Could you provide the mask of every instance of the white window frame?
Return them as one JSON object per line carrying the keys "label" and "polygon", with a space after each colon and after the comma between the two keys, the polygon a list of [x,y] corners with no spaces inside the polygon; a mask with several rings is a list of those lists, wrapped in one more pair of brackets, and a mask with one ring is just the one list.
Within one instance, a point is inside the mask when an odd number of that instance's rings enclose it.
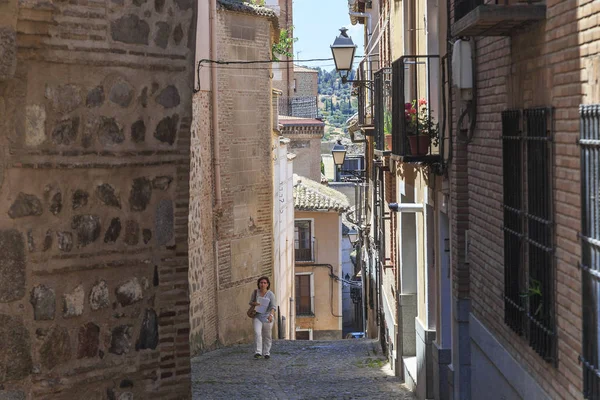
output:
{"label": "white window frame", "polygon": [[309,333],[309,340],[313,341],[313,329],[311,328],[302,328],[296,327],[296,332],[303,332],[308,331]]}

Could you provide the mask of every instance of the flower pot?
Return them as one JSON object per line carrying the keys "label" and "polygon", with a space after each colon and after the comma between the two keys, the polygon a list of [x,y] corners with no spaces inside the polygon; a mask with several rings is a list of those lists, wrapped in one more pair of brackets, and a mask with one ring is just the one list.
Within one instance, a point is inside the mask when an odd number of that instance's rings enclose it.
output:
{"label": "flower pot", "polygon": [[424,135],[418,135],[414,136],[408,136],[411,151],[411,155],[416,156],[423,156],[428,154],[431,142],[431,137]]}
{"label": "flower pot", "polygon": [[391,151],[392,149],[392,136],[390,135],[386,135],[384,136],[385,142],[385,150],[387,150]]}

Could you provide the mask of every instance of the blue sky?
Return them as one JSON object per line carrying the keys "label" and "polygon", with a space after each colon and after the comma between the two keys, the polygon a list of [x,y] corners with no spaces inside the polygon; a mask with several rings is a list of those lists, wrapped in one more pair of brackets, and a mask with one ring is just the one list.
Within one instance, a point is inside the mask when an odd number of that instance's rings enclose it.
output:
{"label": "blue sky", "polygon": [[[362,35],[363,25],[351,25],[348,13],[348,0],[293,0],[293,12],[294,36],[299,39],[294,45],[294,55],[297,59],[332,58],[330,47],[342,26],[347,27],[354,43],[358,46],[356,55],[363,55],[363,42]],[[319,66],[328,70],[334,69],[334,62],[333,60],[322,62],[299,62],[299,64],[314,67]]]}

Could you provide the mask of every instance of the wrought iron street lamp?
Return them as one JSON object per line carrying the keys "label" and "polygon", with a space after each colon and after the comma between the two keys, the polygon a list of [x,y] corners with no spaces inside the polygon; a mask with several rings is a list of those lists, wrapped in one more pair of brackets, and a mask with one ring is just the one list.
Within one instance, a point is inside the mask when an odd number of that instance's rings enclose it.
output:
{"label": "wrought iron street lamp", "polygon": [[344,164],[346,153],[346,149],[344,145],[342,145],[341,140],[338,140],[336,144],[333,146],[332,150],[332,154],[335,166],[339,168]]}
{"label": "wrought iron street lamp", "polygon": [[372,81],[366,80],[351,80],[347,78],[351,72],[355,53],[357,47],[353,42],[351,38],[347,33],[347,28],[343,27],[340,30],[340,35],[336,37],[333,44],[330,46],[336,67],[336,68],[344,84],[350,82],[369,87]]}
{"label": "wrought iron street lamp", "polygon": [[[347,33],[347,28],[343,27],[340,30],[340,35],[335,39],[334,43],[330,46],[336,67],[343,81],[352,70],[352,67],[355,51],[357,47],[353,42],[351,38]],[[341,74],[345,72],[345,76]]]}
{"label": "wrought iron street lamp", "polygon": [[350,229],[347,235],[350,242],[353,247],[355,246],[359,239],[359,232],[354,229],[351,230]]}

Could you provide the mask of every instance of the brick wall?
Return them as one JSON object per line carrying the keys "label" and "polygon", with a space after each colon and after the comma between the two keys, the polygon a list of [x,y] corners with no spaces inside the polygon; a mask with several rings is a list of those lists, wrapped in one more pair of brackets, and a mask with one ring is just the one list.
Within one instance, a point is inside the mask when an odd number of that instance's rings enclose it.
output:
{"label": "brick wall", "polygon": [[194,95],[190,169],[190,214],[189,241],[190,263],[189,279],[190,293],[190,346],[193,354],[209,350],[217,346],[217,303],[216,298],[217,286],[215,270],[214,243],[214,218],[213,207],[214,201],[212,137],[212,124],[205,121],[212,121],[211,92],[202,92]]}
{"label": "brick wall", "polygon": [[[221,68],[218,74],[218,92],[220,133],[222,206],[215,216],[217,256],[218,320],[219,343],[224,345],[250,340],[252,336],[251,323],[239,324],[247,319],[245,311],[258,277],[262,275],[272,276],[272,196],[271,103],[270,69],[242,68],[233,69]],[[222,59],[262,60],[270,58],[271,22],[267,18],[220,10],[218,17],[218,57]]]}
{"label": "brick wall", "polygon": [[[189,158],[193,59],[187,34],[193,27],[194,3],[180,0],[174,4],[82,1],[50,3],[36,0],[25,3],[0,2],[0,15],[12,17],[17,44],[14,69],[4,68],[0,78],[0,140],[3,149],[0,158],[0,276],[0,318],[6,322],[0,329],[0,371],[0,397],[37,399],[134,398],[188,399],[190,395],[188,268],[188,238]],[[0,54],[12,42],[0,33]]]}
{"label": "brick wall", "polygon": [[[476,42],[478,63],[477,70],[478,95],[477,129],[470,145],[456,145],[452,169],[453,256],[454,282],[455,295],[471,294],[473,312],[521,365],[525,367],[553,399],[581,398],[582,377],[577,358],[581,350],[581,314],[579,256],[577,233],[580,229],[579,186],[578,111],[579,104],[599,101],[593,98],[592,66],[599,53],[600,29],[597,22],[600,11],[600,3],[589,1],[555,1],[547,1],[547,17],[544,22],[534,25],[510,38],[478,38]],[[542,360],[526,343],[504,324],[503,287],[502,175],[501,111],[507,109],[550,105],[555,108],[554,187],[556,262],[556,307],[558,346],[558,362],[556,367]],[[461,229],[467,223],[470,230],[470,274],[464,275],[461,267],[464,245]],[[465,186],[470,194],[465,202]],[[468,176],[463,167],[468,164]]]}

